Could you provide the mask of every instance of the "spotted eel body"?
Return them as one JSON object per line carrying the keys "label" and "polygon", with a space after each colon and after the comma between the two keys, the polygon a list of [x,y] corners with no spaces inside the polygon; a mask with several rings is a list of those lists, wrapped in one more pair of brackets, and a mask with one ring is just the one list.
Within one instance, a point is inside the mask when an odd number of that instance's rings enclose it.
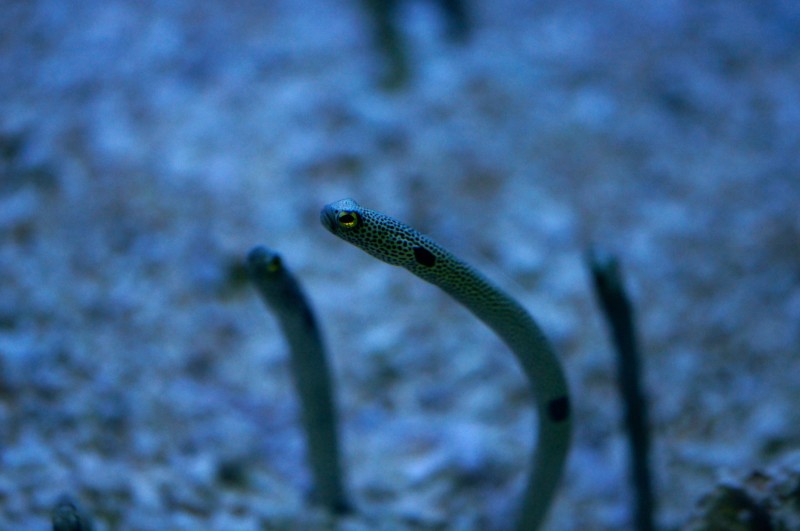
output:
{"label": "spotted eel body", "polygon": [[538,438],[531,465],[529,478],[517,524],[517,530],[537,530],[544,521],[562,474],[571,439],[571,413],[567,385],[561,364],[538,325],[526,310],[515,300],[466,263],[414,229],[384,214],[362,207],[352,199],[345,199],[325,206],[321,213],[321,222],[329,231],[384,262],[403,267],[424,280],[438,286],[461,303],[495,332],[515,354],[532,386],[538,413]]}
{"label": "spotted eel body", "polygon": [[336,514],[349,512],[349,506],[343,485],[337,429],[337,424],[330,373],[321,335],[313,313],[297,280],[285,266],[277,253],[259,245],[251,250],[247,257],[247,265],[249,274],[263,300],[276,316],[290,347],[290,364],[295,386],[300,399],[302,420],[307,442],[307,451],[315,487],[314,496],[317,501]]}

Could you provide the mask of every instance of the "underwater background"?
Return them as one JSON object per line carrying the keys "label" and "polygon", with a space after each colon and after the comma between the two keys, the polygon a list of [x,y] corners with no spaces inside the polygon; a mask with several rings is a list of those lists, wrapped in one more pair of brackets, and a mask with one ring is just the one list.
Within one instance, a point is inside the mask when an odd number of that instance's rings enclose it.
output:
{"label": "underwater background", "polygon": [[[593,294],[584,254],[594,244],[618,256],[636,313],[653,440],[652,460],[660,528],[687,527],[699,500],[718,484],[797,460],[800,432],[800,5],[792,0],[506,0],[465,2],[465,21],[431,1],[397,2],[389,40],[372,3],[354,0],[122,1],[8,0],[0,11],[0,529],[48,529],[54,502],[66,492],[93,516],[95,529],[505,529],[513,521],[534,436],[528,387],[512,355],[486,327],[441,291],[332,237],[319,224],[320,207],[346,196],[398,218],[430,235],[513,292],[540,322],[564,363],[573,396],[575,438],[567,469],[547,524],[550,530],[631,529],[628,457],[612,346]],[[337,521],[307,500],[311,484],[285,340],[243,275],[244,256],[257,243],[276,249],[305,286],[326,339],[336,387],[345,475],[357,511]]]}

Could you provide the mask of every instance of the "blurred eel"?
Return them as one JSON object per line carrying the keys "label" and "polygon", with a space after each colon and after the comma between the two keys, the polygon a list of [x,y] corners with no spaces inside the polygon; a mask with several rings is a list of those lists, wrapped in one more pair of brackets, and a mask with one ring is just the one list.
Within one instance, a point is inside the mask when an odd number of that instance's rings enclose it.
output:
{"label": "blurred eel", "polygon": [[598,302],[605,316],[617,353],[617,378],[624,407],[624,416],[630,451],[630,476],[635,499],[633,514],[636,531],[651,531],[655,529],[656,505],[650,461],[651,436],[648,409],[642,382],[642,360],[637,338],[634,310],[624,284],[620,264],[615,256],[590,248],[587,258]]}
{"label": "blurred eel", "polygon": [[51,514],[53,531],[92,531],[93,527],[90,519],[75,500],[64,493],[55,503]]}
{"label": "blurred eel", "polygon": [[321,335],[313,313],[300,285],[290,271],[285,267],[279,254],[262,246],[257,246],[248,253],[247,264],[249,275],[264,302],[276,316],[290,348],[291,369],[295,387],[300,398],[302,422],[306,437],[308,457],[315,485],[314,499],[336,514],[347,513],[350,508],[344,488],[341,465],[336,416],[330,372]]}

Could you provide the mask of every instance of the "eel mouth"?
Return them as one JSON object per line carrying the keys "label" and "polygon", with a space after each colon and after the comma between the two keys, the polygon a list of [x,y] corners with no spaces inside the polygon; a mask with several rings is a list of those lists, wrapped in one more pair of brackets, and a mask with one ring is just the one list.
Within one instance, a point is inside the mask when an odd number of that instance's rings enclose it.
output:
{"label": "eel mouth", "polygon": [[320,211],[320,220],[322,225],[330,232],[335,234],[336,222],[336,215],[334,210],[331,205],[327,205]]}

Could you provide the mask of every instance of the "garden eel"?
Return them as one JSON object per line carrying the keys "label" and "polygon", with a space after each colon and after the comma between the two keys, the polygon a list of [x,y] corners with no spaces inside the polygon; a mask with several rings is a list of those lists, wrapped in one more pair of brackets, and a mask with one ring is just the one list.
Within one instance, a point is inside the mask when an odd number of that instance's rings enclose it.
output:
{"label": "garden eel", "polygon": [[314,498],[336,514],[348,512],[349,508],[343,485],[337,430],[337,422],[333,400],[333,391],[323,342],[314,315],[298,282],[284,265],[279,254],[260,245],[251,250],[247,257],[248,273],[266,305],[272,309],[289,344],[291,353],[291,368],[295,387],[300,397],[302,421],[306,436],[308,457],[315,484]]}
{"label": "garden eel", "polygon": [[544,520],[562,474],[571,439],[570,404],[566,380],[560,362],[536,322],[517,301],[496,286],[469,265],[414,229],[384,214],[362,207],[352,199],[345,199],[325,206],[321,212],[321,222],[329,231],[386,263],[403,267],[424,280],[437,286],[456,299],[493,330],[514,352],[532,387],[538,412],[538,440],[535,446],[529,476],[516,529],[527,531],[538,529]]}
{"label": "garden eel", "polygon": [[91,520],[82,509],[77,501],[74,500],[69,496],[65,494],[59,497],[51,513],[52,527],[53,531],[92,531],[93,527]]}

